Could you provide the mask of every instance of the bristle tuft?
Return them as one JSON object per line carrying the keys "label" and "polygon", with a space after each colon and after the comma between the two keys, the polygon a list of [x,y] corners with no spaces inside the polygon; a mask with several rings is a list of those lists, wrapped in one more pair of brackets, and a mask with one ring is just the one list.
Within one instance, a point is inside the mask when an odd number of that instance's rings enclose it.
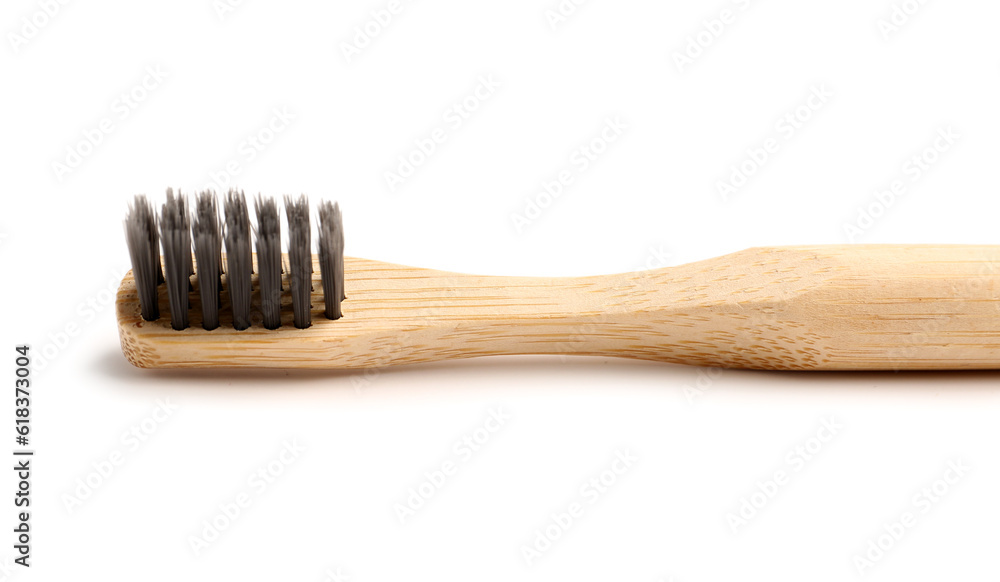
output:
{"label": "bristle tuft", "polygon": [[281,289],[281,250],[280,221],[277,203],[272,197],[263,198],[259,194],[254,202],[257,220],[256,243],[258,269],[259,275],[258,280],[260,291],[263,326],[267,329],[277,329],[280,325]]}
{"label": "bristle tuft", "polygon": [[144,195],[136,195],[133,203],[129,205],[127,215],[124,223],[128,248],[142,316],[147,321],[159,319],[158,291],[157,287],[162,278],[156,218],[152,205]]}
{"label": "bristle tuft", "polygon": [[239,331],[248,328],[250,324],[251,284],[252,262],[248,208],[243,192],[230,189],[225,199],[225,238],[227,269],[227,287],[233,315],[233,327]]}
{"label": "bristle tuft", "polygon": [[[312,293],[322,291],[325,319],[338,320],[344,316],[341,302],[346,301],[343,221],[339,204],[320,201],[316,218],[311,218],[308,198],[304,195],[284,197],[287,238],[287,255],[282,253],[281,200],[257,194],[254,201],[256,224],[252,224],[244,191],[232,189],[220,196],[210,189],[197,193],[190,208],[188,198],[172,188],[166,188],[166,200],[159,213],[145,195],[137,195],[129,205],[124,225],[139,310],[144,320],[153,321],[161,317],[159,283],[165,283],[171,328],[182,331],[191,325],[189,310],[200,299],[202,328],[209,331],[230,323],[223,308],[231,311],[233,328],[244,331],[256,321],[269,330],[281,328],[283,295],[287,287],[290,293],[294,327],[302,329],[312,326]],[[312,220],[318,220],[317,241],[321,288],[313,289]],[[254,284],[254,270],[260,273]],[[196,274],[196,286],[191,276]]]}
{"label": "bristle tuft", "polygon": [[341,301],[345,298],[344,289],[344,266],[343,261],[344,239],[341,212],[338,204],[327,202],[321,203],[319,210],[319,257],[325,305],[325,316],[329,319],[338,319],[342,316]]}
{"label": "bristle tuft", "polygon": [[219,327],[219,315],[221,284],[221,250],[222,240],[217,198],[214,192],[204,191],[197,196],[196,218],[193,227],[193,236],[198,277],[197,277],[202,307],[203,329],[210,330]]}
{"label": "bristle tuft", "polygon": [[164,272],[170,306],[171,324],[176,331],[189,327],[188,318],[190,275],[193,271],[191,253],[190,220],[186,198],[180,193],[175,197],[172,189],[167,189],[167,201],[162,208],[160,224],[165,268]]}
{"label": "bristle tuft", "polygon": [[310,300],[312,275],[311,240],[311,232],[308,199],[303,195],[296,201],[290,196],[285,196],[285,204],[289,233],[289,274],[295,327],[302,329],[311,326]]}

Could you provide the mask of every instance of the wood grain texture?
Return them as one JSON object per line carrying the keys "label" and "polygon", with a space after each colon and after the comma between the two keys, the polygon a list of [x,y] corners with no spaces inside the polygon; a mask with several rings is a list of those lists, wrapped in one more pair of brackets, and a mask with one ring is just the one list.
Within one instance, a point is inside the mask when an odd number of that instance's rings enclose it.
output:
{"label": "wood grain texture", "polygon": [[252,326],[243,332],[232,329],[224,291],[220,329],[202,330],[197,286],[191,294],[191,328],[181,331],[171,330],[164,287],[160,287],[160,320],[142,321],[131,272],[123,279],[116,301],[122,351],[133,365],[152,368],[208,367],[361,368],[501,354],[558,354],[616,356],[707,366],[768,369],[819,370],[968,369],[1000,368],[1000,246],[936,245],[847,245],[755,248],[691,264],[642,272],[578,278],[489,277],[435,271],[355,258],[345,259],[347,299],[342,320],[325,320],[317,265],[313,283],[312,327],[302,330],[292,328],[290,306],[284,305],[281,329],[270,331],[261,327],[256,282]]}

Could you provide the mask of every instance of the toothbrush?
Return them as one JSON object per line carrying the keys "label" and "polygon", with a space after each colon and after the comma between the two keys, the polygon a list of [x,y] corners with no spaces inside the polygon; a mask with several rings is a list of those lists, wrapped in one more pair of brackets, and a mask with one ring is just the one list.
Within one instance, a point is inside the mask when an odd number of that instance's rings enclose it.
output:
{"label": "toothbrush", "polygon": [[[1000,368],[1000,245],[840,245],[755,248],[695,263],[640,272],[575,278],[495,277],[444,272],[343,256],[343,233],[339,208],[329,203],[320,204],[318,256],[311,255],[309,206],[305,198],[285,200],[289,231],[289,254],[281,256],[277,205],[273,199],[256,198],[256,253],[251,253],[248,211],[243,194],[231,190],[224,199],[225,221],[215,216],[214,194],[199,194],[192,228],[185,198],[170,191],[158,221],[147,199],[137,196],[125,224],[133,266],[118,290],[116,308],[122,351],[130,363],[143,368],[366,368],[505,354],[539,354],[613,356],[701,366],[782,370],[919,370]],[[163,247],[162,275],[158,241]]]}

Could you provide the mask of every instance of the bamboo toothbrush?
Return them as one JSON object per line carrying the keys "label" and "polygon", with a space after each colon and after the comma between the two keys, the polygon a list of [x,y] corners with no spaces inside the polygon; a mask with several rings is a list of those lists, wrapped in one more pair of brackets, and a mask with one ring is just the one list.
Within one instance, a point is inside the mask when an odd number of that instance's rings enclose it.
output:
{"label": "bamboo toothbrush", "polygon": [[192,228],[186,199],[169,192],[159,221],[144,197],[137,197],[125,224],[134,269],[121,282],[116,309],[122,349],[129,362],[143,368],[361,368],[503,354],[549,354],[611,356],[718,367],[801,370],[1000,369],[1000,246],[942,245],[865,245],[764,247],[680,266],[626,274],[573,278],[497,277],[457,274],[343,256],[343,234],[339,209],[327,203],[320,204],[318,257],[311,256],[309,202],[286,198],[290,254],[281,256],[278,210],[274,200],[257,198],[256,254],[251,254],[248,209],[242,193],[229,192],[224,201],[225,221],[218,219],[214,194],[199,194]]}

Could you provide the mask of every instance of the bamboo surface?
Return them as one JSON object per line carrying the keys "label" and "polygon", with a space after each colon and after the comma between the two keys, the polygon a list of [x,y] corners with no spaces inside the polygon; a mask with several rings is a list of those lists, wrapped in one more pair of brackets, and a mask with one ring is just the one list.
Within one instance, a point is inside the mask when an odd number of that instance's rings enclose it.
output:
{"label": "bamboo surface", "polygon": [[117,316],[123,353],[132,364],[146,368],[249,367],[292,368],[364,368],[503,354],[550,354],[616,356],[704,366],[800,370],[1000,369],[1000,246],[940,245],[848,245],[755,248],[685,265],[632,273],[575,278],[492,277],[442,272],[349,257],[345,259],[346,295],[342,320],[325,319],[318,264],[314,273],[311,328],[293,328],[286,281],[281,329],[268,330],[261,327],[255,276],[252,327],[238,332],[232,328],[224,290],[221,326],[209,332],[202,329],[196,276],[191,294],[190,328],[180,331],[171,329],[165,288],[160,286],[160,320],[142,321],[131,272],[124,277],[117,296]]}

